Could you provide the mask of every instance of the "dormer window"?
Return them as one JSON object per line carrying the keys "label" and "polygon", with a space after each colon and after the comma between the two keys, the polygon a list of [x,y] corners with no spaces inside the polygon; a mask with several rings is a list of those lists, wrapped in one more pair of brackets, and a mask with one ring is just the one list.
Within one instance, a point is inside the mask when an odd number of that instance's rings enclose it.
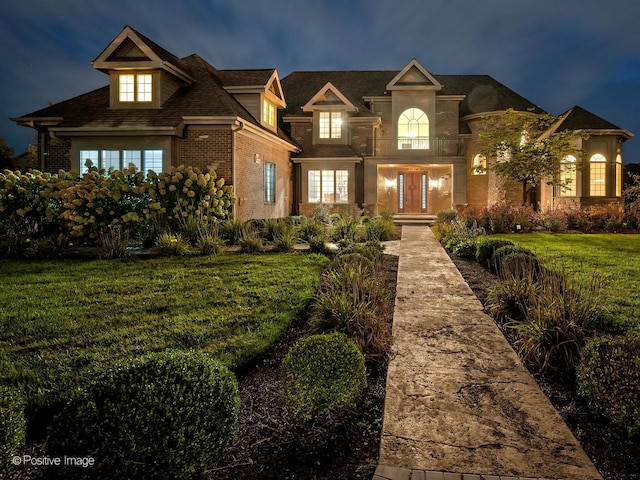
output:
{"label": "dormer window", "polygon": [[341,112],[319,112],[319,139],[339,139],[342,135],[342,117]]}
{"label": "dormer window", "polygon": [[275,127],[276,109],[274,104],[268,100],[264,98],[263,103],[262,119],[263,123],[272,127]]}
{"label": "dormer window", "polygon": [[153,78],[151,74],[121,74],[119,77],[119,102],[151,102],[153,98],[152,91]]}

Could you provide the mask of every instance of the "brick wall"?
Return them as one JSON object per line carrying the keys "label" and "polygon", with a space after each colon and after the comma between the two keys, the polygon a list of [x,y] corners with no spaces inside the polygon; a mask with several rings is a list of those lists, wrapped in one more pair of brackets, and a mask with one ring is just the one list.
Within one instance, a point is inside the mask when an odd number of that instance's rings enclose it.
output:
{"label": "brick wall", "polygon": [[[52,173],[56,173],[60,170],[69,171],[71,170],[71,160],[70,155],[71,145],[70,141],[66,139],[52,138],[46,134],[43,146],[40,141],[38,144],[38,155],[41,159],[44,152],[45,163],[44,167],[45,171]],[[38,168],[40,168],[40,161],[38,161]],[[42,138],[40,135],[38,138]]]}
{"label": "brick wall", "polygon": [[206,172],[212,166],[219,178],[223,178],[230,184],[232,180],[232,154],[233,146],[231,129],[227,126],[214,127],[202,126],[188,126],[183,140],[178,142],[176,146],[176,153],[171,161],[174,167],[182,164],[196,167]]}
{"label": "brick wall", "polygon": [[455,101],[436,101],[435,137],[457,136],[459,132],[459,112],[458,114],[459,103]]}
{"label": "brick wall", "polygon": [[[235,176],[237,184],[233,187],[237,201],[234,210],[235,218],[245,219],[254,218],[275,218],[287,216],[291,213],[292,187],[292,172],[287,149],[267,140],[258,138],[253,135],[240,131],[236,133],[235,150]],[[276,198],[275,203],[264,203],[264,173],[265,163],[275,164],[276,182],[275,194]]]}

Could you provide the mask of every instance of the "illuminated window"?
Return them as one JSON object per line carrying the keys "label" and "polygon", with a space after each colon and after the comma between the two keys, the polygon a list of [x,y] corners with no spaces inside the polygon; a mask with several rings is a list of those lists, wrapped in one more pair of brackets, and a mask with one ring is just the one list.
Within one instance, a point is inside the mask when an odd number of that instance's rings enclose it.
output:
{"label": "illuminated window", "polygon": [[119,77],[119,100],[122,102],[132,102],[136,101],[141,102],[148,102],[152,101],[152,74],[121,74]]}
{"label": "illuminated window", "polygon": [[480,154],[478,154],[474,157],[473,162],[473,167],[472,171],[474,175],[485,175],[486,173],[486,157]]}
{"label": "illuminated window", "polygon": [[577,178],[576,157],[572,155],[567,155],[561,160],[560,179],[560,188],[559,192],[560,196],[577,196],[576,184]]}
{"label": "illuminated window", "polygon": [[264,98],[263,103],[263,110],[262,114],[263,118],[263,123],[271,126],[275,126],[275,105]]}
{"label": "illuminated window", "polygon": [[135,83],[135,75],[119,75],[119,98],[121,102],[130,102],[134,101]]}
{"label": "illuminated window", "polygon": [[622,158],[620,154],[617,154],[616,159],[616,196],[621,196],[622,194]]}
{"label": "illuminated window", "polygon": [[264,203],[275,203],[275,188],[276,184],[275,169],[275,164],[271,163],[265,163],[264,168]]}
{"label": "illuminated window", "polygon": [[398,149],[408,149],[412,150],[417,149],[429,149],[429,121],[428,117],[422,110],[415,108],[411,108],[404,111],[400,116],[398,122]]}
{"label": "illuminated window", "polygon": [[348,203],[349,199],[348,191],[349,183],[349,176],[347,170],[309,170],[308,175],[308,203]]}
{"label": "illuminated window", "polygon": [[341,112],[319,112],[319,138],[324,139],[337,139],[341,138],[342,126],[342,117]]}
{"label": "illuminated window", "polygon": [[590,160],[590,196],[606,196],[606,158],[600,154],[594,154]]}
{"label": "illuminated window", "polygon": [[163,150],[80,150],[80,165],[82,173],[88,171],[87,161],[90,161],[92,166],[108,171],[111,168],[115,170],[122,170],[132,165],[139,171],[146,172],[151,170],[157,173],[162,172],[163,154]]}

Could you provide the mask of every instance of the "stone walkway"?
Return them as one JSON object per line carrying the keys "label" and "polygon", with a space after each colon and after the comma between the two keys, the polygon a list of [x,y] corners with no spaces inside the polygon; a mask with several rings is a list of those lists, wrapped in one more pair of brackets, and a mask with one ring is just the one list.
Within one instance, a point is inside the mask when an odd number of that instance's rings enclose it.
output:
{"label": "stone walkway", "polygon": [[430,230],[424,226],[404,226],[399,251],[398,282],[393,328],[394,356],[389,364],[379,464],[373,480],[484,480],[549,479],[594,480],[602,478],[568,428],[523,365],[491,318],[484,314],[481,305]]}

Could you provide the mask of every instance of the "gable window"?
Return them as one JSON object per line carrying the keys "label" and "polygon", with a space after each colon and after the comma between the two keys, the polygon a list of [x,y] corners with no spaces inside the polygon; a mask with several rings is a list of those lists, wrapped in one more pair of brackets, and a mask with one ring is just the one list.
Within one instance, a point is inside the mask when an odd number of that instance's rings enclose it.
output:
{"label": "gable window", "polygon": [[271,163],[264,163],[264,203],[275,203],[275,189],[276,183],[275,168],[275,164]]}
{"label": "gable window", "polygon": [[263,103],[263,113],[262,111],[263,123],[264,123],[273,127],[275,126],[275,105],[264,98]]}
{"label": "gable window", "polygon": [[146,172],[151,170],[157,173],[162,172],[163,150],[80,150],[80,169],[82,173],[89,171],[88,165],[96,167],[108,171],[109,169],[118,170],[122,170],[132,165],[139,171]]}
{"label": "gable window", "polygon": [[152,74],[121,74],[119,77],[119,102],[152,102]]}
{"label": "gable window", "polygon": [[309,170],[308,175],[308,203],[348,203],[348,179],[349,175],[347,170]]}
{"label": "gable window", "polygon": [[428,135],[429,129],[429,120],[427,115],[421,110],[417,108],[409,108],[402,113],[398,120],[398,149],[404,150],[429,149],[429,139]]}
{"label": "gable window", "polygon": [[606,158],[600,154],[594,154],[590,159],[590,196],[606,196]]}
{"label": "gable window", "polygon": [[576,157],[572,155],[567,155],[562,159],[560,167],[560,174],[559,183],[560,181],[559,195],[562,197],[577,196],[577,191],[576,184],[577,180]]}
{"label": "gable window", "polygon": [[319,138],[324,139],[337,139],[341,138],[342,128],[342,116],[341,112],[319,112]]}

